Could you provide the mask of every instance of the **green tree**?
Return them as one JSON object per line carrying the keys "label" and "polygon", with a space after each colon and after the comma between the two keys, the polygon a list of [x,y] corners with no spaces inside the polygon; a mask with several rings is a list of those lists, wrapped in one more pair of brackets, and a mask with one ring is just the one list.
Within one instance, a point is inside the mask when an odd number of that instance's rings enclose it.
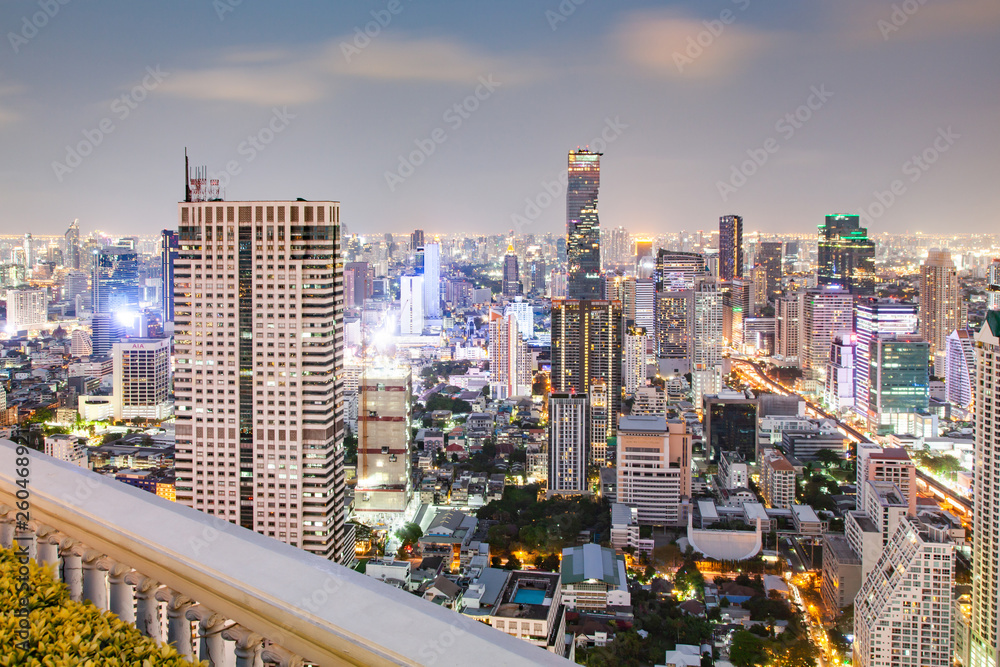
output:
{"label": "green tree", "polygon": [[767,660],[764,639],[748,631],[744,630],[736,632],[733,636],[730,652],[730,661],[736,667],[751,667],[765,664]]}

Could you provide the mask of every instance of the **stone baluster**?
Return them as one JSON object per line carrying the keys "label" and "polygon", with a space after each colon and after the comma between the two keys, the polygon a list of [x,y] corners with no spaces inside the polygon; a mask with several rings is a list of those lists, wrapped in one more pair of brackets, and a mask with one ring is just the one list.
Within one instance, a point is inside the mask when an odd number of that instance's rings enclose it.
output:
{"label": "stone baluster", "polygon": [[61,576],[59,554],[59,546],[60,542],[63,537],[53,528],[49,526],[41,526],[37,533],[38,538],[37,555],[36,559],[39,564],[50,568],[55,579],[59,580]]}
{"label": "stone baluster", "polygon": [[0,547],[8,549],[12,548],[13,544],[15,528],[14,516],[9,514],[14,508],[4,504],[0,506]]}
{"label": "stone baluster", "polygon": [[108,610],[108,598],[107,581],[105,570],[100,567],[104,555],[96,550],[88,549],[82,555],[82,566],[83,572],[82,591],[83,599],[88,600],[95,606],[103,610]]}
{"label": "stone baluster", "polygon": [[305,660],[301,657],[276,644],[272,644],[264,648],[261,653],[261,658],[264,663],[277,665],[279,667],[303,667]]}
{"label": "stone baluster", "polygon": [[224,638],[235,642],[236,667],[260,667],[262,663],[260,657],[262,636],[255,633],[239,625],[235,625],[223,631]]}
{"label": "stone baluster", "polygon": [[156,591],[161,586],[158,582],[137,572],[133,572],[125,576],[125,581],[135,587],[135,596],[137,603],[135,626],[141,633],[158,641],[162,641],[162,635],[159,611],[159,604],[155,597]]}
{"label": "stone baluster", "polygon": [[132,586],[126,582],[126,577],[133,569],[121,563],[111,562],[108,575],[110,592],[110,611],[123,621],[131,624],[135,624],[134,594]]}
{"label": "stone baluster", "polygon": [[222,633],[225,623],[225,619],[203,605],[197,604],[187,609],[186,616],[190,621],[198,621],[198,630],[199,644],[198,659],[207,660],[210,667],[229,667],[230,663],[225,650],[225,642]]}
{"label": "stone baluster", "polygon": [[62,579],[68,587],[71,599],[78,602],[82,601],[83,597],[81,547],[79,542],[71,538],[64,538],[59,545],[59,552],[62,562]]}
{"label": "stone baluster", "polygon": [[167,603],[167,643],[173,646],[183,656],[189,658],[193,657],[191,623],[186,616],[187,609],[193,605],[193,600],[168,588],[162,588],[156,594],[156,599]]}

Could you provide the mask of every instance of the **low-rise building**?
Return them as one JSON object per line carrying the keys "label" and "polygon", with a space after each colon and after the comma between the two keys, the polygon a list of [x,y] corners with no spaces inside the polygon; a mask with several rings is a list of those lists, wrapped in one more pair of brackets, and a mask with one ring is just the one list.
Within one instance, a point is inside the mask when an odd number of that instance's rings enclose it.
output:
{"label": "low-rise building", "polygon": [[365,567],[365,574],[369,576],[407,591],[411,591],[411,563],[405,560],[401,561],[390,558],[374,559],[368,561]]}
{"label": "low-rise building", "polygon": [[45,454],[57,459],[85,468],[89,468],[88,455],[86,449],[87,448],[80,444],[80,439],[75,436],[67,434],[54,434],[45,437]]}
{"label": "low-rise building", "polygon": [[809,536],[821,536],[826,530],[827,526],[827,522],[821,520],[810,505],[792,504],[790,508],[795,529],[799,534]]}
{"label": "low-rise building", "polygon": [[510,574],[496,603],[490,610],[487,623],[496,629],[529,642],[559,655],[565,655],[565,607],[561,599],[561,574],[538,571],[515,571]]}
{"label": "low-rise building", "polygon": [[638,548],[640,533],[637,516],[637,509],[621,503],[611,503],[611,522],[610,537],[612,546],[617,549],[631,548]]}
{"label": "low-rise building", "polygon": [[577,547],[564,549],[562,553],[561,575],[562,579],[562,599],[568,610],[605,613],[615,611],[611,608],[631,607],[631,600],[627,584],[624,557],[616,555],[614,550],[592,543]]}

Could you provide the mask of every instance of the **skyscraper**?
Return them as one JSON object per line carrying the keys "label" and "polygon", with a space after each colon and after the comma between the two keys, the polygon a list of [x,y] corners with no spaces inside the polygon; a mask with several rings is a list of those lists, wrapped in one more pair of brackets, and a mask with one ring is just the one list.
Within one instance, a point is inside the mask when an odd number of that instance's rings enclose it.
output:
{"label": "skyscraper", "polygon": [[359,387],[359,399],[365,403],[358,408],[364,418],[359,420],[358,445],[358,480],[355,490],[355,512],[367,524],[390,523],[402,516],[412,496],[411,464],[412,452],[410,431],[412,382],[411,370],[392,367],[368,369],[364,376],[365,388]]}
{"label": "skyscraper", "polygon": [[6,296],[7,302],[7,315],[6,320],[8,333],[15,333],[45,324],[48,320],[48,296],[45,289],[30,288],[28,289],[16,289],[7,290]]}
{"label": "skyscraper", "polygon": [[429,243],[423,247],[423,285],[424,293],[423,298],[424,314],[426,319],[437,319],[441,317],[440,276],[441,261],[440,256],[440,245],[436,243]]}
{"label": "skyscraper", "polygon": [[621,417],[618,432],[617,479],[617,502],[637,509],[638,523],[645,525],[673,526],[684,525],[687,520],[687,507],[691,494],[691,463],[692,449],[691,436],[685,423],[678,419],[668,420],[664,415],[631,415]]}
{"label": "skyscraper", "polygon": [[707,371],[713,369],[722,362],[722,352],[724,347],[723,332],[723,305],[722,294],[718,288],[718,281],[710,276],[697,281],[694,291],[693,352],[692,365],[693,371]]}
{"label": "skyscraper", "polygon": [[987,309],[992,310],[1000,310],[1000,258],[994,258],[987,269],[986,275]]}
{"label": "skyscraper", "polygon": [[154,420],[168,419],[171,411],[169,396],[171,371],[170,363],[171,349],[171,338],[132,338],[113,344],[113,393],[112,402],[115,419],[144,418]]}
{"label": "skyscraper", "polygon": [[519,266],[519,261],[514,249],[513,245],[508,245],[507,253],[504,258],[502,282],[502,293],[504,297],[509,299],[518,296],[522,295],[522,284],[520,279]]}
{"label": "skyscraper", "polygon": [[423,299],[424,295],[423,276],[418,275],[414,276],[400,276],[400,334],[405,335],[419,335],[423,332],[424,322],[424,308]]}
{"label": "skyscraper", "polygon": [[974,495],[973,534],[972,618],[971,667],[997,667],[1000,663],[1000,566],[1000,438],[1000,407],[997,403],[997,389],[1000,385],[1000,310],[988,310],[982,327],[975,337],[976,368],[974,382],[975,491]]}
{"label": "skyscraper", "polygon": [[656,255],[655,276],[656,290],[674,290],[693,289],[696,279],[707,276],[705,257],[698,253],[674,251],[660,248]]}
{"label": "skyscraper", "polygon": [[742,242],[743,226],[743,218],[738,215],[728,215],[720,217],[719,225],[719,277],[723,280],[727,281],[743,277],[743,268],[744,258]]}
{"label": "skyscraper", "polygon": [[818,263],[817,282],[818,286],[836,285],[856,295],[869,295],[874,293],[874,267],[875,247],[874,242],[867,237],[867,229],[860,226],[860,218],[856,215],[841,215],[827,215],[824,223],[819,226],[818,241]]}
{"label": "skyscraper", "polygon": [[946,396],[949,403],[958,408],[967,409],[971,406],[973,397],[973,382],[975,373],[974,330],[957,329],[948,336],[947,343],[945,371]]}
{"label": "skyscraper", "polygon": [[646,374],[646,369],[648,362],[646,328],[631,326],[625,334],[624,345],[624,356],[623,389],[626,395],[634,395],[639,386],[645,386]]}
{"label": "skyscraper", "polygon": [[784,360],[799,359],[800,355],[801,333],[801,312],[803,301],[801,294],[790,294],[778,298],[776,302],[776,329],[775,356]]}
{"label": "skyscraper", "polygon": [[624,311],[625,319],[636,326],[645,328],[648,333],[652,333],[655,326],[655,307],[656,293],[654,280],[650,278],[636,278],[630,277],[625,280],[624,287]]}
{"label": "skyscraper", "polygon": [[344,519],[343,297],[339,204],[332,201],[222,201],[183,202],[178,206],[181,252],[175,265],[176,441],[177,501],[338,562],[347,553],[353,558],[353,544],[347,544]]}
{"label": "skyscraper", "polygon": [[917,334],[917,305],[890,300],[869,298],[858,301],[855,306],[855,328],[857,335],[855,375],[855,399],[856,411],[866,419],[868,415],[870,350],[871,341],[880,334]]}
{"label": "skyscraper", "polygon": [[[349,307],[362,307],[366,299],[370,299],[373,295],[374,275],[374,271],[371,265],[367,262],[351,262],[345,264],[345,280],[346,282],[349,270],[354,282],[351,292],[354,300],[345,304]],[[348,291],[345,284],[345,296]]]}
{"label": "skyscraper", "polygon": [[929,344],[918,336],[897,334],[877,334],[869,343],[868,402],[868,428],[882,435],[894,433],[899,434],[906,433],[906,415],[921,411],[927,411],[929,403],[929,374],[927,348]]}
{"label": "skyscraper", "polygon": [[690,360],[693,354],[694,293],[691,289],[673,291],[658,291],[656,297],[655,340],[657,357],[661,359]]}
{"label": "skyscraper", "polygon": [[782,267],[782,242],[763,241],[759,243],[756,255],[756,264],[764,269],[764,285],[759,289],[770,299],[781,289]]}
{"label": "skyscraper", "polygon": [[513,312],[490,321],[488,329],[488,349],[490,365],[490,387],[492,399],[505,399],[515,396],[525,396],[531,394],[531,356],[520,332],[518,319]]}
{"label": "skyscraper", "polygon": [[178,232],[171,230],[161,230],[161,305],[162,315],[165,322],[174,322],[174,297],[173,290],[175,262],[179,253],[179,242]]}
{"label": "skyscraper", "polygon": [[930,344],[930,355],[945,350],[947,337],[952,331],[963,328],[963,304],[961,300],[961,292],[956,268],[949,251],[945,250],[932,249],[920,269],[920,284],[919,334]]}
{"label": "skyscraper", "polygon": [[631,244],[628,230],[620,226],[616,228],[602,230],[602,239],[601,244],[603,265],[606,270],[620,269],[624,270],[632,265]]}
{"label": "skyscraper", "polygon": [[598,299],[602,296],[599,216],[598,211],[598,194],[600,183],[600,154],[582,148],[569,152],[568,161],[567,213],[567,254],[568,276],[567,294],[570,299]]}
{"label": "skyscraper", "polygon": [[424,247],[424,242],[425,236],[424,231],[420,229],[417,229],[410,233],[410,248],[413,253],[419,248]]}
{"label": "skyscraper", "polygon": [[121,246],[114,246],[100,249],[96,255],[92,282],[93,298],[93,308],[95,313],[114,313],[122,311],[137,311],[139,303],[138,267],[138,255],[136,250]]}
{"label": "skyscraper", "polygon": [[589,415],[587,393],[578,394],[554,393],[549,399],[548,482],[548,496],[561,494],[576,495],[589,493],[587,486],[588,442]]}
{"label": "skyscraper", "polygon": [[94,313],[91,324],[92,330],[92,357],[102,357],[110,354],[114,344],[123,339],[125,334],[124,327],[112,313]]}
{"label": "skyscraper", "polygon": [[[622,383],[622,344],[623,328],[621,303],[615,301],[599,300],[573,300],[553,299],[551,315],[551,383],[553,392],[577,394],[587,396],[592,380],[603,379],[608,385],[612,415],[619,415]],[[613,420],[610,429],[614,431],[615,425]]]}
{"label": "skyscraper", "polygon": [[853,329],[852,295],[843,289],[832,287],[806,290],[802,295],[802,334],[800,338],[800,358],[802,371],[806,379],[817,380],[821,386],[825,385],[826,363],[834,336],[838,334],[850,334]]}
{"label": "skyscraper", "polygon": [[79,240],[79,231],[78,220],[74,220],[65,233],[66,251],[64,258],[66,268],[77,270],[81,268],[81,262]]}

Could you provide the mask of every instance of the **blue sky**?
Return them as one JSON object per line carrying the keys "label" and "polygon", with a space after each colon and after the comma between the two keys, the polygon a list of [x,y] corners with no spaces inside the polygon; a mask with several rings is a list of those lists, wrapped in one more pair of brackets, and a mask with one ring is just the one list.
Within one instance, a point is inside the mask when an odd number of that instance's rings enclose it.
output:
{"label": "blue sky", "polygon": [[[649,233],[713,228],[720,214],[741,213],[749,230],[810,233],[826,213],[867,211],[872,231],[997,231],[996,155],[1000,154],[1000,5],[993,0],[846,0],[815,2],[736,0],[666,3],[593,0],[474,2],[411,0],[360,2],[265,2],[261,0],[178,0],[154,3],[7,0],[0,7],[0,221],[4,232],[60,233],[76,217],[85,231],[149,232],[176,225],[176,202],[182,195],[182,151],[224,181],[227,199],[336,199],[351,232],[427,230],[484,234],[509,230],[562,233],[565,207],[558,182],[569,150],[605,136],[600,204],[602,225]],[[366,27],[373,38],[355,39]]]}

